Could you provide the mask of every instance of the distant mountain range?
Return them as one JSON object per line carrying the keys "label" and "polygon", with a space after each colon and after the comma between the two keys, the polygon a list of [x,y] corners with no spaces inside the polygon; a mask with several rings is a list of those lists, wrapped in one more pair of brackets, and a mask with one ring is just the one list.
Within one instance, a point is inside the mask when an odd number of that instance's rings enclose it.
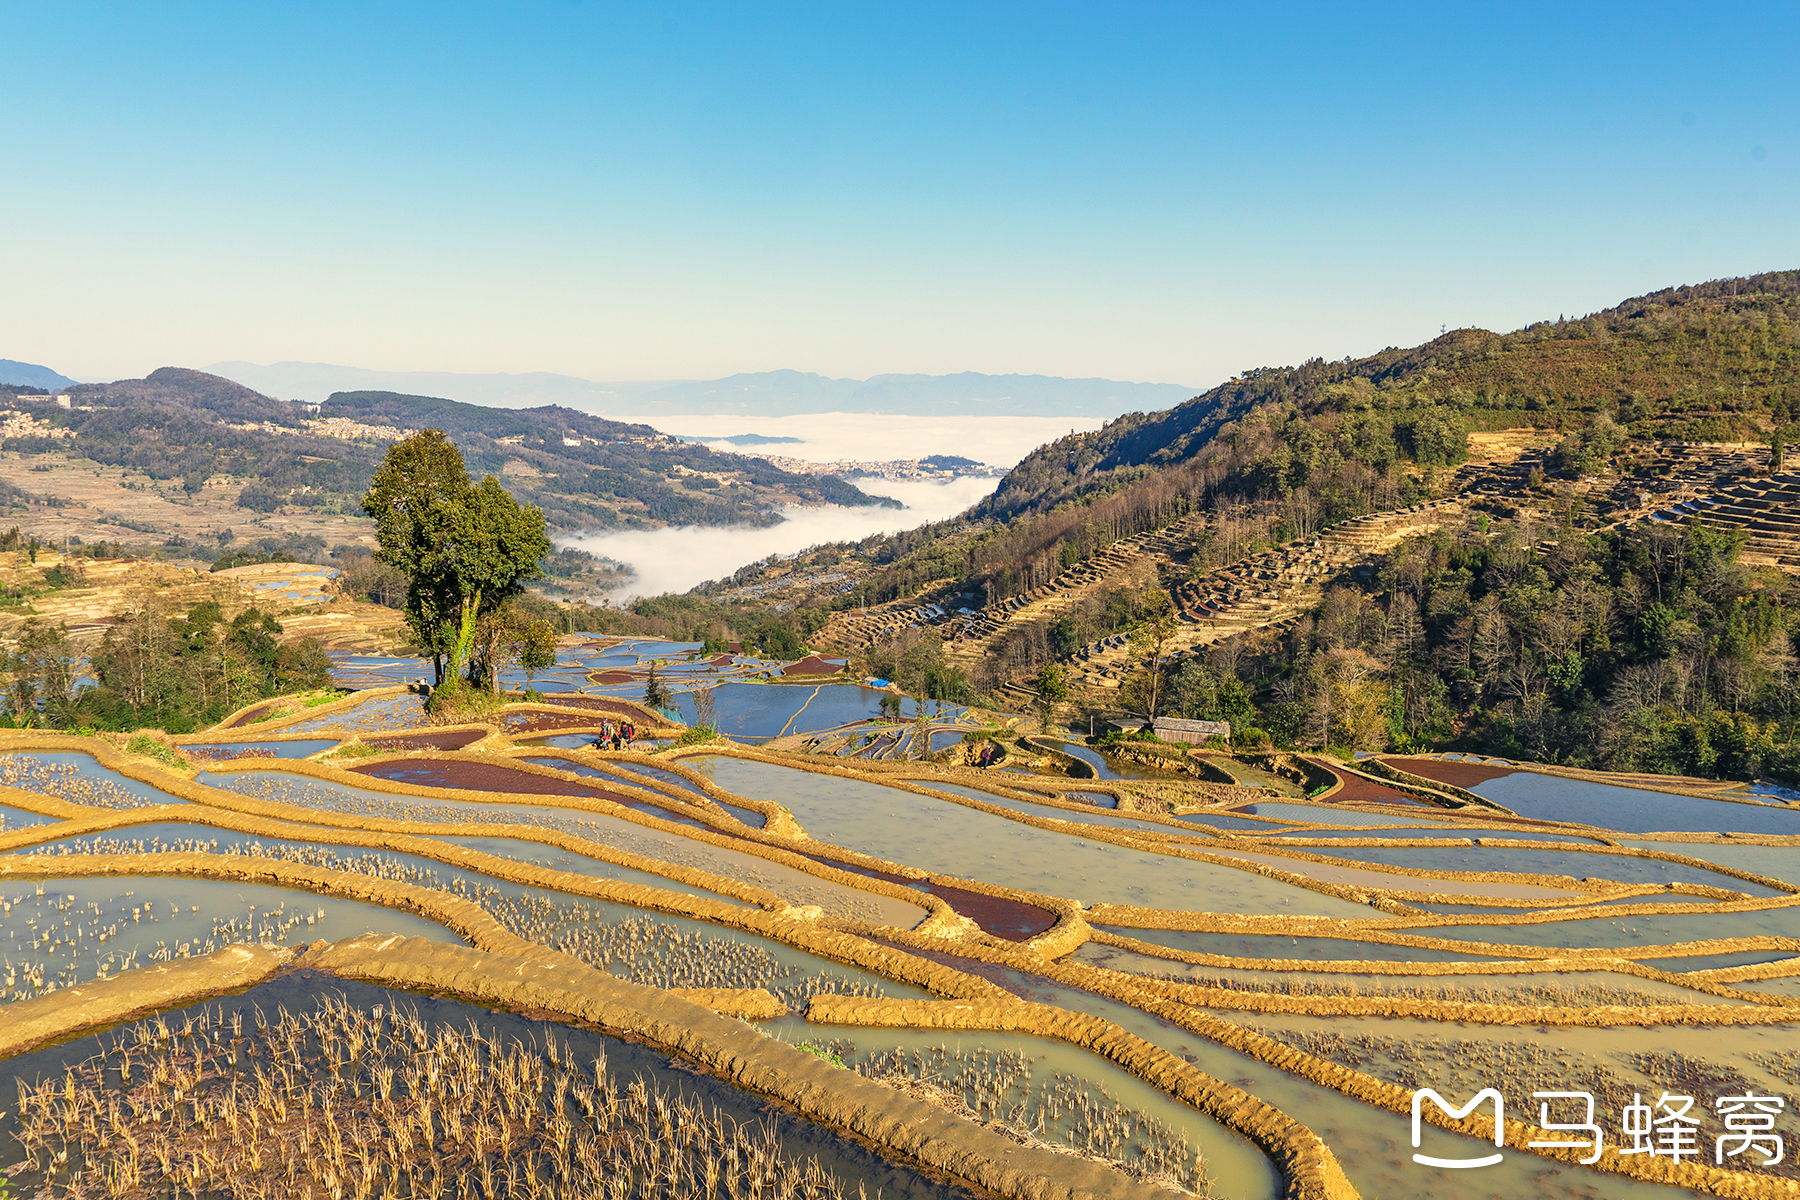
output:
{"label": "distant mountain range", "polygon": [[0,359],[0,385],[18,385],[48,389],[61,389],[75,385],[77,381],[44,366],[7,359]]}
{"label": "distant mountain range", "polygon": [[730,414],[781,416],[839,411],[927,415],[1109,417],[1128,412],[1161,410],[1192,397],[1196,390],[1185,385],[1123,382],[1030,375],[988,375],[970,372],[951,375],[885,374],[865,380],[839,379],[798,371],[745,373],[706,381],[599,382],[551,373],[475,374],[445,372],[389,372],[326,364],[287,362],[265,365],[225,361],[205,369],[272,396],[318,403],[337,391],[380,390],[440,396],[490,407],[523,408],[556,404],[619,419],[651,421],[660,416]]}
{"label": "distant mountain range", "polygon": [[[289,530],[296,520],[328,519],[329,533],[341,538],[389,444],[417,429],[441,428],[456,441],[472,474],[500,476],[515,496],[542,509],[553,532],[681,526],[772,526],[789,505],[900,508],[896,499],[868,495],[840,478],[786,472],[766,460],[672,439],[645,424],[616,422],[562,406],[504,410],[441,398],[376,391],[334,393],[315,405],[272,398],[224,377],[166,366],[141,379],[71,386],[67,409],[33,396],[0,398],[0,413],[11,427],[4,443],[9,456],[33,460],[18,468],[62,466],[76,457],[121,470],[118,493],[105,496],[106,507],[116,509],[142,489],[173,498],[174,508],[125,528],[159,537],[216,536],[222,527],[246,527],[278,513]],[[0,509],[18,497],[0,482]]]}
{"label": "distant mountain range", "polygon": [[803,444],[805,439],[781,436],[769,436],[754,434],[742,434],[726,437],[694,436],[681,436],[676,439],[680,441],[702,444],[713,443],[722,443],[738,447],[775,445],[780,444]]}

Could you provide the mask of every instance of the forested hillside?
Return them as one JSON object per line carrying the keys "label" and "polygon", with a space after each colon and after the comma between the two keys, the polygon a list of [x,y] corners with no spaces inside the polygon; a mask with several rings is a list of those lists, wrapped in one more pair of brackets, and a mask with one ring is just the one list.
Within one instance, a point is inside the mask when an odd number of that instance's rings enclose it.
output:
{"label": "forested hillside", "polygon": [[837,477],[791,475],[758,458],[713,452],[706,447],[663,435],[646,425],[624,424],[558,406],[518,410],[494,409],[438,398],[365,391],[335,393],[319,406],[319,417],[340,417],[373,426],[444,429],[458,443],[473,474],[507,474],[509,489],[545,510],[553,528],[599,528],[619,524],[767,525],[779,518],[769,510],[780,503],[899,506],[895,500],[869,496]]}
{"label": "forested hillside", "polygon": [[1702,527],[1662,524],[1533,544],[1516,521],[1481,530],[1478,525],[1409,540],[1388,554],[1377,578],[1365,586],[1335,586],[1318,609],[1284,632],[1242,636],[1209,646],[1167,669],[1168,711],[1196,717],[1231,720],[1253,741],[1263,729],[1279,744],[1369,749],[1455,746],[1500,755],[1610,769],[1753,779],[1770,776],[1800,784],[1796,722],[1800,715],[1800,580],[1779,572],[1748,569],[1737,560],[1741,538]]}
{"label": "forested hillside", "polygon": [[544,509],[554,530],[669,524],[767,524],[778,518],[771,511],[788,503],[889,504],[837,479],[790,475],[759,459],[720,453],[665,437],[647,426],[610,421],[562,408],[497,410],[432,398],[380,393],[340,393],[319,407],[273,399],[226,379],[192,370],[165,367],[142,379],[72,387],[66,409],[42,397],[20,396],[7,405],[6,451],[90,462],[146,476],[152,486],[176,481],[190,498],[227,479],[248,519],[282,510],[320,510],[351,514],[386,444],[408,430],[443,427],[465,448],[472,471],[505,475],[510,488]]}
{"label": "forested hillside", "polygon": [[[1169,412],[1134,415],[1036,451],[971,518],[859,545],[868,583],[841,597],[832,629],[845,649],[917,641],[913,596],[979,598],[983,613],[944,621],[945,651],[982,686],[1042,686],[1084,716],[1152,712],[1231,721],[1242,742],[1350,749],[1449,747],[1599,768],[1800,781],[1800,555],[1800,477],[1778,475],[1782,444],[1800,437],[1800,274],[1787,272],[1657,292],[1587,317],[1543,322],[1503,336],[1470,329],[1359,360],[1252,371]],[[1476,434],[1489,453],[1465,463]]]}
{"label": "forested hillside", "polygon": [[1169,411],[1123,416],[1100,430],[1059,439],[1026,457],[970,516],[994,522],[985,536],[947,540],[925,530],[862,547],[878,569],[859,601],[890,600],[935,580],[953,579],[991,601],[1027,591],[1118,540],[1203,508],[1257,523],[1267,542],[1297,537],[1344,519],[1436,496],[1447,469],[1463,461],[1470,432],[1534,428],[1562,439],[1551,468],[1572,476],[1611,463],[1630,473],[1636,466],[1631,448],[1661,439],[1764,442],[1799,419],[1800,271],[1666,289],[1585,317],[1540,322],[1508,334],[1458,329],[1414,349],[1391,349],[1360,359],[1251,370]]}
{"label": "forested hillside", "polygon": [[1800,272],[1789,271],[1666,289],[1585,317],[1542,321],[1506,335],[1462,328],[1411,350],[1391,348],[1365,358],[1251,370],[1165,413],[1126,415],[1093,433],[1062,438],[1023,460],[980,511],[1000,517],[1039,512],[1075,497],[1119,488],[1151,469],[1189,461],[1223,434],[1253,410],[1276,408],[1312,426],[1256,457],[1257,482],[1279,489],[1314,480],[1347,460],[1377,470],[1407,459],[1425,467],[1461,460],[1460,435],[1468,431],[1531,427],[1578,431],[1605,414],[1632,438],[1707,441],[1761,440],[1772,425],[1795,420],[1794,363],[1800,308]]}

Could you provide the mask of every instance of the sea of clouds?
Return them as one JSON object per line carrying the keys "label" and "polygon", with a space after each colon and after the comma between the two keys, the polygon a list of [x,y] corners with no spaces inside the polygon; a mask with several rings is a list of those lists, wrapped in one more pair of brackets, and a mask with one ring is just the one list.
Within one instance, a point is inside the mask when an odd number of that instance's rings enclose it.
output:
{"label": "sea of clouds", "polygon": [[728,576],[739,568],[774,554],[788,555],[821,543],[860,539],[871,534],[900,531],[957,514],[993,491],[998,480],[963,477],[946,483],[868,481],[863,490],[902,501],[904,508],[825,506],[787,508],[782,522],[766,528],[722,527],[674,527],[655,530],[630,530],[557,538],[557,546],[574,546],[631,566],[635,577],[610,593],[615,602],[624,603],[635,597],[687,591],[701,582]]}
{"label": "sea of clouds", "polygon": [[[630,566],[635,576],[610,593],[615,602],[690,589],[700,583],[725,577],[772,554],[789,555],[816,545],[900,531],[953,516],[993,492],[998,478],[959,477],[948,482],[861,480],[856,485],[866,493],[899,499],[904,508],[818,506],[785,508],[782,521],[772,527],[674,527],[655,530],[608,531],[556,538],[557,546],[575,546]],[[656,427],[679,436],[721,438],[743,434],[801,438],[801,442],[760,447],[767,452],[817,462],[916,459],[936,454],[955,455],[1003,468],[1012,466],[1032,450],[1067,433],[1095,429],[1103,422],[1091,419],[1010,417],[941,417],[851,413],[830,413],[787,417],[725,416],[659,417]]]}

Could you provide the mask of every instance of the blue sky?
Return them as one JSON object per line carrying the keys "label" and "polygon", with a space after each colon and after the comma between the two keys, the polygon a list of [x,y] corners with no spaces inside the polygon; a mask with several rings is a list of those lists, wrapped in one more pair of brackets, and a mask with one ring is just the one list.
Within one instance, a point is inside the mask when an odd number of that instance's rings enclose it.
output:
{"label": "blue sky", "polygon": [[602,379],[693,378],[784,367],[860,377],[884,371],[1015,371],[1208,385],[1243,368],[1415,343],[1459,324],[1505,329],[1669,284],[1800,265],[1800,110],[1794,6],[1601,6],[902,5],[633,6],[524,0],[513,4],[0,4],[0,40],[17,75],[0,101],[0,155],[11,168],[0,194],[0,354],[95,379],[226,359],[326,361],[387,369],[558,371]]}

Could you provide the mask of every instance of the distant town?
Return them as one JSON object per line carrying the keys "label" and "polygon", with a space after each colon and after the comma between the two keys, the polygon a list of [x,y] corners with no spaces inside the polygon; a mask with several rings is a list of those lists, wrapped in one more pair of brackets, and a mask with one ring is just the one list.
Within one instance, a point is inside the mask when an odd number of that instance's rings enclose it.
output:
{"label": "distant town", "polygon": [[1007,469],[956,456],[936,455],[918,459],[902,459],[882,461],[845,460],[819,462],[745,449],[739,453],[760,458],[781,470],[798,475],[829,476],[847,480],[875,478],[894,480],[914,480],[943,481],[961,477],[998,478],[1006,474]]}

